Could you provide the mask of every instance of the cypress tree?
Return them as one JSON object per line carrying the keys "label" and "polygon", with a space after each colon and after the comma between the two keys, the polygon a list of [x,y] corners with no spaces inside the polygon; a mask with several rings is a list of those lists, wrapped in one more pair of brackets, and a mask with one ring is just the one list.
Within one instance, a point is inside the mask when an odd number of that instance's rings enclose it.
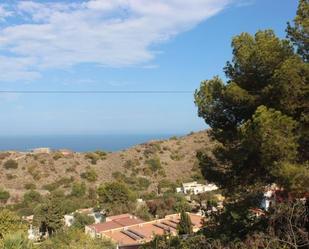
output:
{"label": "cypress tree", "polygon": [[182,211],[180,215],[180,221],[177,227],[178,233],[180,235],[188,235],[193,233],[192,227],[192,223],[189,215],[184,211]]}

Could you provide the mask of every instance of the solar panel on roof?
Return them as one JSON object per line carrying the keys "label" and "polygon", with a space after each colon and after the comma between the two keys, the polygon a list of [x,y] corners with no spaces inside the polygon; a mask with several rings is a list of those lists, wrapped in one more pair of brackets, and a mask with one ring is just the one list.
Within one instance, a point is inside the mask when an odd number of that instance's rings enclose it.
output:
{"label": "solar panel on roof", "polygon": [[146,237],[142,234],[134,230],[129,229],[126,231],[128,231],[138,236],[143,239]]}
{"label": "solar panel on roof", "polygon": [[179,221],[172,220],[168,220],[168,221],[173,223],[177,225],[178,223],[179,225]]}
{"label": "solar panel on roof", "polygon": [[163,224],[169,227],[176,229],[177,227],[177,225],[172,223],[169,223],[165,221],[162,221],[162,225]]}
{"label": "solar panel on roof", "polygon": [[153,225],[162,229],[168,232],[172,231],[171,230],[170,228],[166,226],[159,223],[155,224],[153,224]]}
{"label": "solar panel on roof", "polygon": [[140,240],[141,238],[133,233],[131,233],[131,232],[126,230],[122,230],[121,232],[134,240]]}

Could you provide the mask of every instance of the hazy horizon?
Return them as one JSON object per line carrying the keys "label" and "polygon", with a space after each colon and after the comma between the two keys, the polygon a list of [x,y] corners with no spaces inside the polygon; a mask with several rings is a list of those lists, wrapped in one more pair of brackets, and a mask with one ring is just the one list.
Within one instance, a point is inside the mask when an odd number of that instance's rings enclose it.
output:
{"label": "hazy horizon", "polygon": [[179,134],[171,133],[169,134],[96,134],[64,135],[18,135],[0,136],[0,151],[9,151],[11,150],[25,152],[35,148],[46,147],[50,148],[54,150],[61,149],[69,149],[78,152],[82,152],[99,150],[110,151],[117,151],[129,148],[130,147],[153,140],[158,140],[167,139],[175,136],[179,137],[188,134]]}

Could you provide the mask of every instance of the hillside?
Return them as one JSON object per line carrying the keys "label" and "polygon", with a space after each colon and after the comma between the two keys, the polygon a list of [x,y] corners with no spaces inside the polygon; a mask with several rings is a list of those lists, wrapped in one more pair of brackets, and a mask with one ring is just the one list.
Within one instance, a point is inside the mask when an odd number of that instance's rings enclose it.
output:
{"label": "hillside", "polygon": [[10,192],[11,197],[9,202],[15,202],[19,200],[27,189],[35,189],[43,194],[56,189],[62,189],[67,192],[69,192],[73,183],[79,181],[84,181],[88,187],[94,187],[108,181],[121,180],[127,183],[138,192],[142,192],[146,193],[156,190],[160,181],[162,186],[169,185],[192,179],[200,179],[201,175],[196,158],[196,151],[203,148],[210,149],[212,145],[206,131],[201,131],[182,137],[174,137],[167,140],[163,140],[153,141],[135,146],[123,151],[106,153],[102,151],[88,153],[64,152],[56,151],[48,153],[0,152],[0,187]]}

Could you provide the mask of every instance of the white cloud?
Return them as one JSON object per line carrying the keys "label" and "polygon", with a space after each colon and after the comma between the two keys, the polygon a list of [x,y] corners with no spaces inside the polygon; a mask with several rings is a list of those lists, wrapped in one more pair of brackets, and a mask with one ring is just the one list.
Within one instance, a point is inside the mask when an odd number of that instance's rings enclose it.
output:
{"label": "white cloud", "polygon": [[0,80],[33,79],[39,77],[41,71],[51,68],[68,68],[81,63],[92,63],[108,67],[122,67],[136,65],[144,66],[154,58],[158,51],[152,50],[153,45],[169,40],[178,34],[192,28],[204,20],[218,13],[234,0],[148,0],[91,0],[89,1],[69,3],[52,1],[48,3],[29,1],[19,1],[16,6],[12,6],[10,11],[14,11],[14,16],[20,19],[19,24],[12,24],[0,29]]}
{"label": "white cloud", "polygon": [[8,10],[7,9],[5,5],[0,5],[0,20],[1,22],[5,21],[6,18],[12,15],[12,12]]}

